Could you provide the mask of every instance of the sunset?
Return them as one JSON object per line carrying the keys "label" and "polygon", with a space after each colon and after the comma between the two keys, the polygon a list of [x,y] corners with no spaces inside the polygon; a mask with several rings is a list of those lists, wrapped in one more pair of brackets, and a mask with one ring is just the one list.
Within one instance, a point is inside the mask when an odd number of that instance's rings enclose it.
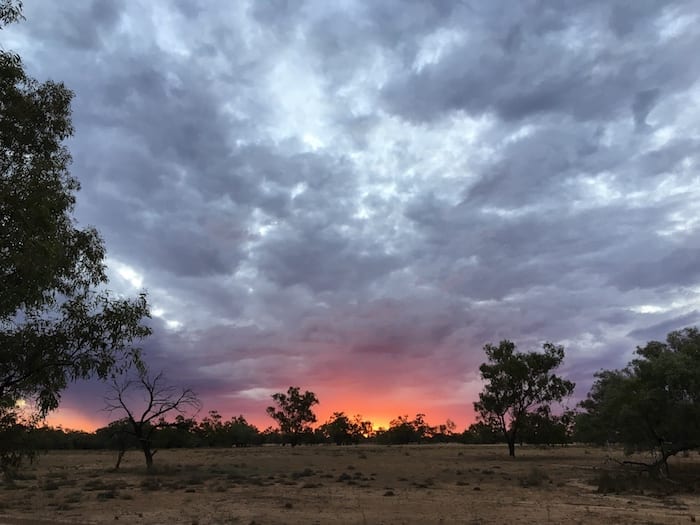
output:
{"label": "sunset", "polygon": [[700,4],[695,0],[340,0],[0,0],[0,523],[287,524],[682,523],[700,518],[700,48]]}
{"label": "sunset", "polygon": [[[539,13],[520,3],[407,2],[60,2],[25,1],[23,22],[2,29],[3,47],[18,52],[32,77],[61,81],[74,92],[71,172],[81,183],[75,215],[79,225],[94,225],[106,241],[109,290],[128,296],[147,291],[153,334],[141,344],[149,366],[197,392],[205,408],[230,416],[241,414],[263,428],[273,423],[265,414],[271,394],[295,385],[317,392],[319,422],[335,411],[366,416],[379,426],[402,414],[423,413],[435,425],[450,417],[461,430],[473,422],[483,345],[510,338],[523,350],[535,350],[548,340],[566,347],[565,373],[578,384],[570,405],[585,397],[597,369],[624,366],[637,345],[698,322],[700,304],[698,134],[700,107],[697,9],[693,2],[552,4]],[[110,419],[101,409],[106,386],[98,381],[71,385],[51,423],[90,429]]]}

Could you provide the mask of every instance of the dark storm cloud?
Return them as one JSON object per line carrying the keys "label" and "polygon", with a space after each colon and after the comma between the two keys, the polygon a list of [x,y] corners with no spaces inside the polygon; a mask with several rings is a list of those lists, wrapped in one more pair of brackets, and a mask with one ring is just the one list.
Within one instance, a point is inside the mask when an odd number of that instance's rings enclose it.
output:
{"label": "dark storm cloud", "polygon": [[445,20],[446,27],[464,34],[464,41],[448,50],[442,59],[416,70],[408,67],[384,88],[384,98],[388,107],[409,119],[432,120],[454,110],[463,110],[475,114],[493,112],[506,121],[551,114],[566,115],[580,121],[608,120],[626,113],[633,113],[639,124],[653,107],[654,100],[689,88],[696,80],[700,66],[692,58],[700,42],[698,32],[688,32],[677,38],[662,39],[658,23],[665,14],[694,14],[693,2],[638,2],[633,7],[621,2],[523,2],[514,7],[511,3],[475,3],[477,8],[460,10],[458,15]]}
{"label": "dark storm cloud", "polygon": [[51,6],[41,5],[32,5],[28,2],[25,8],[25,15],[32,18],[30,34],[43,45],[54,45],[64,47],[73,48],[82,52],[94,50],[102,46],[115,30],[121,16],[124,5],[121,0],[92,0],[74,4],[66,2],[58,2]]}
{"label": "dark storm cloud", "polygon": [[581,397],[598,368],[624,366],[636,345],[696,321],[700,291],[697,170],[700,162],[697,134],[700,31],[695,2],[624,2],[358,1],[318,2],[27,2],[26,22],[4,30],[34,76],[62,80],[74,91],[73,172],[82,182],[77,211],[79,221],[97,226],[106,240],[113,286],[132,295],[142,282],[154,306],[154,336],[144,344],[151,366],[193,386],[215,406],[231,398],[244,407],[262,407],[268,391],[299,383],[333,394],[343,385],[372,393],[374,399],[401,398],[406,387],[420,400],[447,397],[468,414],[484,343],[514,338],[523,350],[539,348],[544,340],[562,341],[567,347],[567,372],[581,384]]}

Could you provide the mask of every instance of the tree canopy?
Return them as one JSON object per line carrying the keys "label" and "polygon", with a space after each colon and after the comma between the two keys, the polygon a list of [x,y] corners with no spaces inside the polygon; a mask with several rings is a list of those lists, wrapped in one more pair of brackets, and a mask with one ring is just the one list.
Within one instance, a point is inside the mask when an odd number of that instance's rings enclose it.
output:
{"label": "tree canopy", "polygon": [[652,341],[636,350],[636,357],[623,370],[604,370],[599,372],[586,400],[580,404],[585,411],[577,418],[577,433],[580,439],[598,443],[615,442],[624,444],[627,452],[644,450],[654,452],[656,459],[648,464],[640,464],[654,474],[668,473],[668,458],[678,453],[700,447],[700,333],[697,328],[688,328],[669,333],[665,342]]}
{"label": "tree canopy", "polygon": [[[39,82],[26,74],[19,55],[0,49],[0,406],[11,411],[19,399],[34,401],[41,414],[57,408],[62,392],[69,382],[96,375],[102,378],[138,359],[137,341],[151,332],[141,321],[149,314],[145,294],[132,299],[112,296],[105,288],[107,281],[104,264],[105,245],[94,227],[79,228],[73,216],[75,195],[81,185],[69,172],[71,157],[63,142],[72,134],[71,107],[72,92],[61,83],[52,81]],[[0,4],[0,25],[21,19],[21,3],[3,0]]]}
{"label": "tree canopy", "polygon": [[289,387],[286,393],[276,393],[271,396],[277,407],[269,406],[266,411],[268,415],[278,422],[281,431],[285,440],[293,446],[299,443],[301,436],[306,432],[311,430],[309,424],[316,422],[316,417],[312,410],[313,406],[319,403],[318,399],[313,392],[306,391],[302,394],[299,387]]}
{"label": "tree canopy", "polygon": [[481,376],[485,383],[483,391],[479,395],[479,401],[474,403],[474,408],[482,422],[501,432],[508,444],[510,457],[515,455],[515,444],[518,438],[518,434],[529,412],[556,402],[560,402],[572,393],[575,386],[573,382],[560,378],[551,372],[560,366],[564,358],[564,347],[548,343],[543,344],[544,353],[530,352],[526,353],[516,352],[516,344],[504,339],[497,347],[487,343],[484,348],[488,361],[480,366]]}

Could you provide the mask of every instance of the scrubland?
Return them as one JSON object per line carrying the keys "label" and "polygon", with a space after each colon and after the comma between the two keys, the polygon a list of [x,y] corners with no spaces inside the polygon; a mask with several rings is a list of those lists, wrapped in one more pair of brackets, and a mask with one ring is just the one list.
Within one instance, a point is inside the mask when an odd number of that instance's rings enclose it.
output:
{"label": "scrubland", "polygon": [[158,451],[154,470],[148,474],[137,451],[128,452],[119,471],[112,471],[117,454],[106,451],[64,451],[47,453],[21,471],[18,479],[0,489],[0,524],[122,522],[152,524],[296,524],[354,523],[363,524],[425,523],[487,524],[492,523],[631,523],[692,523],[700,516],[700,457],[696,454],[674,459],[670,467],[684,479],[683,487],[641,481],[619,482],[616,465],[607,456],[621,457],[619,451],[574,446],[562,448],[521,447],[516,458],[508,458],[505,446],[426,445],[392,446],[359,445],[346,447],[326,446],[174,450]]}

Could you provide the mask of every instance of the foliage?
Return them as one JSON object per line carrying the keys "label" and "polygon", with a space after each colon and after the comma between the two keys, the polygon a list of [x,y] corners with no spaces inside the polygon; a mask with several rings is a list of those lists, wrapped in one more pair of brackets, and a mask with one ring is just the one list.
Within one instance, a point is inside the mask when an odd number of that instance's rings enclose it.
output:
{"label": "foliage", "polygon": [[564,445],[572,442],[574,415],[572,411],[568,410],[560,415],[552,414],[551,409],[548,405],[544,405],[531,412],[525,413],[519,434],[519,439],[521,443],[541,445]]}
{"label": "foliage", "polygon": [[462,435],[461,441],[466,444],[488,444],[503,443],[503,435],[499,428],[495,428],[482,421],[477,421],[469,426]]}
{"label": "foliage", "polygon": [[16,21],[22,18],[22,2],[13,0],[0,0],[0,30],[4,24],[5,25]]}
{"label": "foliage", "polygon": [[433,437],[436,432],[436,428],[428,425],[425,421],[425,414],[418,413],[412,421],[407,415],[400,416],[390,422],[390,428],[382,432],[377,432],[376,436],[377,442],[387,444],[398,444],[419,443],[425,440]]}
{"label": "foliage", "polygon": [[543,346],[544,353],[531,352],[525,353],[516,352],[516,344],[504,339],[497,347],[487,343],[484,348],[488,361],[480,366],[481,377],[485,382],[484,389],[479,395],[479,401],[473,404],[480,420],[490,427],[501,431],[508,445],[510,457],[515,455],[515,445],[520,430],[528,413],[555,402],[559,402],[573,392],[575,384],[557,376],[551,372],[559,367],[564,358],[564,348],[547,342]]}
{"label": "foliage", "polygon": [[6,482],[11,482],[25,457],[31,460],[35,458],[37,449],[31,432],[36,423],[31,416],[27,416],[19,407],[5,407],[0,408],[0,469]]}
{"label": "foliage", "polygon": [[355,415],[352,420],[343,412],[334,412],[331,418],[325,423],[319,427],[318,431],[323,441],[329,441],[338,445],[356,444],[371,434],[372,430],[372,425],[370,421],[364,421],[360,415]]}
{"label": "foliage", "polygon": [[279,425],[283,438],[283,442],[288,442],[293,446],[297,445],[304,433],[311,431],[309,424],[316,422],[316,417],[312,410],[313,406],[319,403],[319,402],[314,392],[306,391],[301,395],[299,387],[289,387],[287,393],[276,393],[271,396],[277,406],[269,406],[266,411],[268,415],[274,419]]}
{"label": "foliage", "polygon": [[668,474],[668,458],[678,453],[700,447],[700,333],[696,327],[669,333],[665,342],[652,341],[636,350],[636,357],[622,370],[608,370],[599,372],[588,396],[580,405],[585,411],[577,420],[578,434],[588,441],[601,443],[609,441],[623,443],[628,453],[641,450],[652,451],[656,459],[649,464],[637,463],[655,475]]}
{"label": "foliage", "polygon": [[[124,423],[117,431],[132,436],[138,441],[145,458],[147,468],[151,469],[153,465],[153,458],[156,453],[152,446],[155,429],[177,425],[166,421],[165,417],[173,412],[183,415],[190,410],[199,410],[201,404],[195,393],[189,388],[179,389],[171,385],[165,384],[162,372],[151,378],[146,370],[141,369],[135,379],[127,377],[124,381],[113,380],[110,394],[106,399],[106,410],[111,412],[117,411],[125,414]],[[123,446],[120,450],[120,455],[115,468],[119,467],[119,461],[125,449]]]}
{"label": "foliage", "polygon": [[263,439],[257,427],[247,422],[243,415],[235,416],[228,421],[224,422],[222,416],[215,410],[210,410],[208,416],[192,429],[199,437],[201,444],[210,447],[229,447],[233,446],[238,447],[244,447],[254,445],[261,444]]}
{"label": "foliage", "polygon": [[[135,342],[151,332],[141,321],[149,315],[145,294],[133,300],[114,297],[103,288],[107,281],[104,265],[105,250],[102,240],[93,228],[78,229],[72,216],[79,182],[69,174],[70,155],[63,143],[73,133],[70,104],[73,94],[61,83],[50,81],[41,83],[26,75],[20,56],[0,48],[0,408],[0,432],[14,435],[33,421],[27,420],[17,426],[14,409],[17,403],[30,402],[41,416],[58,407],[61,394],[69,382],[94,376],[105,379],[140,358]],[[21,19],[21,2],[0,0],[0,26]],[[27,449],[24,445],[15,449],[21,459]],[[13,439],[3,438],[4,448],[8,450]]]}

